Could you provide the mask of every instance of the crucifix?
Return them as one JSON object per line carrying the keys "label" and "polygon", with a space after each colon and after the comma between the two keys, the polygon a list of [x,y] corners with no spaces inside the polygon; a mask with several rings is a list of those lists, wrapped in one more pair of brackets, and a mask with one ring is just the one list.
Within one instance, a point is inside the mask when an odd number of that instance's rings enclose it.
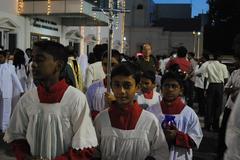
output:
{"label": "crucifix", "polygon": [[109,4],[108,8],[104,8],[94,7],[91,9],[94,11],[101,12],[108,17],[108,25],[109,29],[108,42],[108,52],[107,75],[106,73],[107,81],[107,92],[110,93],[110,89],[111,73],[111,65],[112,53],[112,49],[113,31],[114,19],[118,13],[128,13],[131,11],[124,8],[114,8],[114,2],[113,0],[109,0]]}

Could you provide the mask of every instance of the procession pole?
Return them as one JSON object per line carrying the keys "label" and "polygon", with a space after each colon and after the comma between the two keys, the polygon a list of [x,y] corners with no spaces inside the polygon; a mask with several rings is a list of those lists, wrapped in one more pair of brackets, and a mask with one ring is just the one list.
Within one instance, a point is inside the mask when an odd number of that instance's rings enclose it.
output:
{"label": "procession pole", "polygon": [[112,55],[112,48],[113,32],[113,23],[114,19],[112,18],[114,18],[113,9],[113,0],[109,0],[109,21],[108,25],[109,29],[108,46],[108,55],[107,59],[108,57],[107,66],[107,75],[106,73],[107,81],[107,92],[110,93],[111,89],[111,69],[112,65],[111,67]]}

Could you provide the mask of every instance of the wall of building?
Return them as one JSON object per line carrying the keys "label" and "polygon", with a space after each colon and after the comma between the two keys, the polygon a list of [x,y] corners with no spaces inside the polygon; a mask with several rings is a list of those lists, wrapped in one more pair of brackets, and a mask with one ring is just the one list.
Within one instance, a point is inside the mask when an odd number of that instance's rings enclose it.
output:
{"label": "wall of building", "polygon": [[[155,4],[154,4],[153,0],[126,0],[126,8],[131,10],[131,12],[127,14],[126,19],[126,26],[138,27],[145,26],[149,26],[151,23],[150,15],[152,14],[153,16],[154,8]],[[143,5],[143,9],[137,9],[138,4],[139,5]]]}
{"label": "wall of building", "polygon": [[[45,17],[41,17],[52,21],[56,21],[58,24],[57,29],[58,27],[58,31],[54,31],[42,28],[32,26],[32,19],[27,17],[19,16],[18,17],[16,8],[17,4],[17,1],[9,1],[1,0],[0,11],[0,19],[3,18],[8,18],[12,21],[17,25],[17,28],[13,31],[10,32],[18,34],[17,35],[17,47],[24,50],[29,47],[30,47],[30,33],[35,33],[47,35],[56,36],[62,38],[61,31],[61,25],[59,25],[60,21],[59,19],[55,18]],[[59,40],[62,41],[62,39]]]}
{"label": "wall of building", "polygon": [[191,4],[175,4],[177,5],[171,4],[156,4],[156,17],[157,19],[162,18],[175,18],[179,19],[177,18],[184,19],[190,19],[191,17],[191,10],[192,12]]}
{"label": "wall of building", "polygon": [[145,42],[151,43],[152,45],[152,51],[153,55],[159,55],[157,54],[164,55],[169,55],[169,54],[173,49],[174,48],[183,45],[190,51],[193,51],[193,43],[194,45],[192,32],[171,32],[165,31],[164,32],[162,28],[154,28],[152,27],[146,28],[140,27],[142,28],[138,28],[134,27],[136,28],[127,28],[126,36],[129,47],[127,54],[131,56],[135,55],[136,53],[140,51],[140,46]]}
{"label": "wall of building", "polygon": [[[45,28],[32,26],[34,22],[33,18],[29,17],[18,16],[17,13],[17,1],[10,0],[8,1],[4,0],[0,0],[0,19],[3,18],[8,18],[12,20],[13,22],[17,24],[17,28],[13,31],[12,32],[17,34],[17,47],[22,49],[24,50],[32,45],[29,43],[31,42],[30,37],[31,39],[31,33],[33,33],[51,36],[59,37],[62,44],[67,45],[69,44],[69,39],[66,39],[66,32],[72,29],[76,29],[76,27],[79,32],[81,32],[79,28],[81,26],[75,27],[70,27],[62,26],[61,23],[61,19],[57,17],[47,16],[38,16],[38,18],[54,22],[58,25],[54,26],[58,29],[58,31],[50,30]],[[122,14],[120,14],[118,20],[117,18],[118,23],[115,22],[113,30],[114,30],[113,48],[120,50],[119,46],[119,42],[121,42],[123,37],[122,36],[122,22],[121,18]],[[83,38],[87,37],[89,35],[93,35],[98,36],[98,29],[99,27],[95,26],[90,27],[92,26],[86,27],[88,26],[82,28],[84,28],[84,33]],[[106,25],[106,27],[100,27],[100,39],[100,43],[106,43],[108,38],[108,35],[109,29]],[[94,42],[90,44],[90,45],[85,41],[80,41],[85,44],[84,45],[83,53],[87,53],[87,45],[89,45],[88,49],[89,47],[89,52],[93,52],[92,51],[93,46],[98,42]]]}

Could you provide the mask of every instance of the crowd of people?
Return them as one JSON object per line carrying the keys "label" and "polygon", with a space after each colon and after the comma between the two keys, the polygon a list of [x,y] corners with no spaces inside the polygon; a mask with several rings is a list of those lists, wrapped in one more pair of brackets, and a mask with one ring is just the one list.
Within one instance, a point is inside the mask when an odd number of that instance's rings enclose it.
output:
{"label": "crowd of people", "polygon": [[[231,125],[227,125],[231,110],[239,108],[232,106],[239,104],[240,98],[237,98],[240,87],[238,80],[239,70],[234,70],[230,76],[226,66],[220,62],[216,54],[210,56],[204,53],[202,58],[196,59],[193,52],[188,52],[185,46],[180,46],[168,57],[155,58],[152,53],[152,47],[150,43],[143,43],[141,54],[131,57],[120,53],[116,50],[111,50],[111,62],[108,62],[108,44],[99,44],[94,47],[93,52],[87,58],[85,54],[79,56],[72,46],[64,46],[60,43],[49,41],[40,41],[35,43],[32,49],[28,48],[25,52],[20,49],[15,49],[12,58],[5,49],[0,48],[0,129],[4,134],[4,141],[10,144],[17,160],[34,159],[57,160],[78,159],[85,160],[89,159],[118,160],[193,160],[193,150],[198,148],[203,137],[202,126],[207,131],[219,133],[219,142],[218,159],[223,159],[225,153],[225,158],[230,160],[234,155],[239,158],[239,142],[234,139],[239,136],[239,125],[236,114],[229,119]],[[240,47],[239,37],[234,44],[236,58],[240,58]],[[220,116],[222,112],[222,106],[226,106],[223,118],[220,126]],[[228,96],[228,102],[224,105],[223,98],[225,92]],[[111,74],[107,73],[107,63],[111,63]],[[204,126],[200,125],[199,116],[204,117]],[[110,76],[110,91],[107,90],[108,76]],[[233,144],[236,148],[228,147]],[[235,132],[230,131],[230,126]]]}

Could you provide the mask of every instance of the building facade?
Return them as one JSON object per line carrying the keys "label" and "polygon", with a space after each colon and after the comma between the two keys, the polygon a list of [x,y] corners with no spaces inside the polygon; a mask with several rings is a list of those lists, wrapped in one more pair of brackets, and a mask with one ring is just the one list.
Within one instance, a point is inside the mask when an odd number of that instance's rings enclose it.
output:
{"label": "building facade", "polygon": [[132,56],[139,52],[142,44],[146,42],[152,43],[153,55],[168,55],[172,50],[178,46],[183,45],[190,51],[194,51],[199,58],[202,52],[202,44],[203,36],[201,28],[202,24],[200,18],[191,18],[191,4],[156,4],[151,0],[131,0],[133,1],[127,1],[126,9],[127,8],[131,9],[131,13],[126,15],[126,40],[128,47],[127,54]]}
{"label": "building facade", "polygon": [[[11,51],[16,47],[24,50],[32,46],[35,41],[46,39],[60,42],[65,45],[73,45],[78,49],[81,54],[85,54],[91,52],[93,47],[97,44],[102,43],[108,43],[108,17],[102,12],[97,12],[92,9],[95,7],[100,7],[101,1],[95,0],[94,2],[90,0],[60,0],[56,1],[40,0],[18,0],[20,1],[12,0],[0,0],[0,45]],[[115,19],[113,47],[120,50],[122,38],[121,33],[119,30],[121,25],[121,14]]]}

